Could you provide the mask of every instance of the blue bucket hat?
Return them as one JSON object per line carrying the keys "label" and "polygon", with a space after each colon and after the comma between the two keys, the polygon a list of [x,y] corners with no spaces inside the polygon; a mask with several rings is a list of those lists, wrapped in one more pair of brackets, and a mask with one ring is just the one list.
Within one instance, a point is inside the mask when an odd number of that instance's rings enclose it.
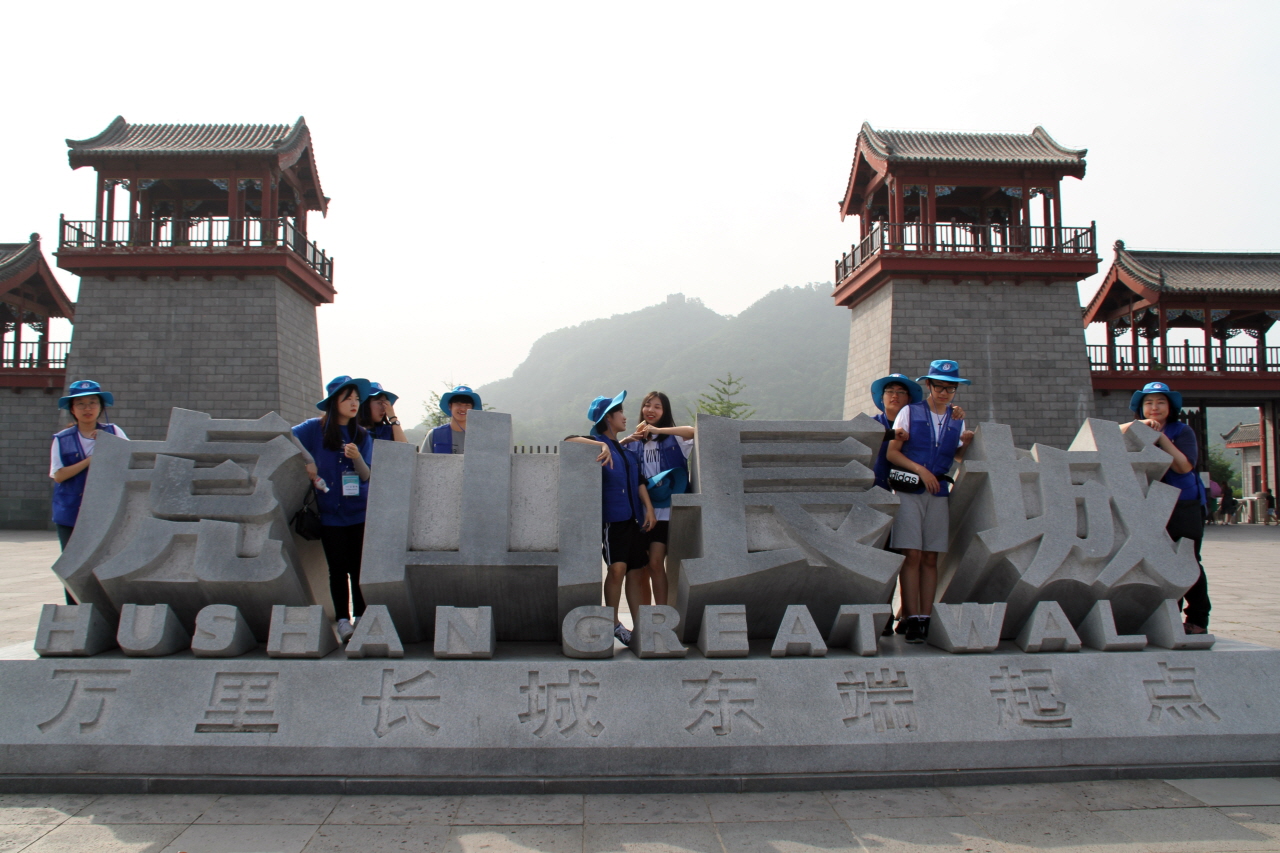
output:
{"label": "blue bucket hat", "polygon": [[326,387],[326,397],[315,404],[317,409],[326,412],[329,401],[344,388],[348,386],[354,386],[357,390],[358,397],[361,403],[371,395],[369,381],[363,378],[356,378],[346,375],[342,375],[331,380]]}
{"label": "blue bucket hat", "polygon": [[398,399],[398,395],[393,394],[382,387],[380,383],[371,380],[368,384],[369,390],[368,395],[370,398],[381,395],[385,397],[390,404],[394,405]]}
{"label": "blue bucket hat", "polygon": [[588,409],[587,418],[597,427],[609,412],[622,404],[628,392],[624,390],[614,397],[598,396],[592,401]]}
{"label": "blue bucket hat", "polygon": [[909,403],[917,403],[923,401],[923,391],[916,381],[911,380],[903,374],[895,373],[876,380],[871,384],[871,394],[873,402],[880,411],[884,412],[883,399],[884,389],[890,384],[899,384],[905,387],[909,395]]}
{"label": "blue bucket hat", "polygon": [[470,398],[475,409],[481,409],[483,408],[480,396],[473,391],[470,387],[463,385],[456,386],[450,391],[441,396],[439,405],[442,411],[446,414],[451,414],[449,406],[453,399],[460,396]]}
{"label": "blue bucket hat", "polygon": [[91,380],[79,380],[71,383],[68,389],[68,395],[59,398],[58,404],[59,408],[69,410],[71,402],[74,398],[89,396],[99,396],[104,407],[113,406],[114,399],[111,393],[102,390],[98,382]]}
{"label": "blue bucket hat", "polygon": [[931,362],[928,374],[918,378],[917,383],[924,379],[970,385],[972,380],[960,378],[958,362],[946,359],[940,359]]}
{"label": "blue bucket hat", "polygon": [[1178,392],[1173,391],[1166,383],[1155,381],[1146,384],[1141,390],[1134,392],[1128,408],[1136,414],[1141,414],[1142,402],[1145,396],[1151,394],[1163,394],[1168,398],[1172,409],[1171,415],[1178,413],[1182,407],[1182,395]]}

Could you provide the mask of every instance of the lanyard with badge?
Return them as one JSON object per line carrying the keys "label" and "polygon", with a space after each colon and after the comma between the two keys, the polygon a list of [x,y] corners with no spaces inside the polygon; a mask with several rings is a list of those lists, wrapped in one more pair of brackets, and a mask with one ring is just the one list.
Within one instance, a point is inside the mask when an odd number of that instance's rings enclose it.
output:
{"label": "lanyard with badge", "polygon": [[[360,479],[358,474],[353,469],[342,473],[341,475],[342,497],[358,497],[360,493]],[[342,451],[340,457],[340,464],[351,464],[345,455],[345,451]]]}

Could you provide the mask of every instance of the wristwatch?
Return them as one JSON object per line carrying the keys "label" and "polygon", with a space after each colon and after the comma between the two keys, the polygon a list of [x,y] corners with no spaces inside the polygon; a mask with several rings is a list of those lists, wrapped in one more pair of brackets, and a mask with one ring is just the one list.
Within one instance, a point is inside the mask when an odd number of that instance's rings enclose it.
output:
{"label": "wristwatch", "polygon": [[401,423],[399,419],[395,418],[396,419],[391,419],[387,421],[388,424],[394,426],[399,426]]}

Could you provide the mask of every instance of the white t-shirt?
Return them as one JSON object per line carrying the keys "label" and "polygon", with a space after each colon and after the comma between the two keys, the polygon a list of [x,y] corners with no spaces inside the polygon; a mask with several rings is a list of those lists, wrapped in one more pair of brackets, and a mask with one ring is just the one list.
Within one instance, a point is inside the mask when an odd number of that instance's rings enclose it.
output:
{"label": "white t-shirt", "polygon": [[[660,447],[662,439],[656,441],[647,441],[642,444],[642,475],[645,480],[662,473]],[[687,459],[694,440],[677,437],[680,449],[685,459]],[[656,521],[669,521],[671,511],[670,507],[661,508],[654,507]]]}
{"label": "white t-shirt", "polygon": [[[51,455],[51,464],[49,477],[53,478],[55,474],[60,468],[65,467],[60,452],[59,442],[56,438],[52,440]],[[76,436],[79,440],[83,452],[86,457],[93,456],[96,439],[87,438],[77,431]],[[127,440],[127,436],[121,427],[113,424],[116,435],[121,438]]]}
{"label": "white t-shirt", "polygon": [[[926,411],[930,418],[934,442],[937,442],[941,429],[946,426],[949,419],[946,412],[939,416],[926,406]],[[903,406],[896,417],[893,425],[893,429],[902,429],[910,432],[910,411],[909,406]],[[960,421],[960,427],[962,434],[966,429],[965,421]]]}

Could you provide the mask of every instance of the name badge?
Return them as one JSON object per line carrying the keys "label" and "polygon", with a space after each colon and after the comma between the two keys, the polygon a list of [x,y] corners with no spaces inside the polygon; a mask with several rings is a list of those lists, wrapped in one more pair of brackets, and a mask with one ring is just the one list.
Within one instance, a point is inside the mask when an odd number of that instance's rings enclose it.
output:
{"label": "name badge", "polygon": [[359,496],[360,492],[359,484],[360,482],[358,474],[353,472],[343,473],[341,480],[342,484],[342,496]]}

